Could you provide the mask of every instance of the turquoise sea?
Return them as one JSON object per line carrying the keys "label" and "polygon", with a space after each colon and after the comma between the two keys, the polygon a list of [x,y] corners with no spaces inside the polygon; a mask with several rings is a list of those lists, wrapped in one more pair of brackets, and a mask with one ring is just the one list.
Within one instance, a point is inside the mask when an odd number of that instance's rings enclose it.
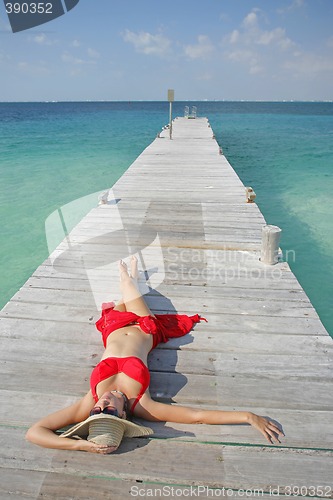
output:
{"label": "turquoise sea", "polygon": [[[55,210],[72,201],[112,186],[115,182],[168,121],[168,102],[111,102],[51,103],[0,103],[0,219],[1,223],[0,244],[0,308],[4,305],[48,255],[45,233],[45,219]],[[174,116],[183,115],[185,105],[197,105],[198,116],[207,116],[225,154],[245,185],[251,185],[257,193],[258,204],[268,223],[280,226],[283,230],[281,245],[295,274],[316,308],[327,329],[333,337],[332,291],[333,275],[333,233],[332,229],[333,213],[333,103],[263,102],[175,102]],[[96,203],[96,195],[87,200],[73,218],[73,225]]]}

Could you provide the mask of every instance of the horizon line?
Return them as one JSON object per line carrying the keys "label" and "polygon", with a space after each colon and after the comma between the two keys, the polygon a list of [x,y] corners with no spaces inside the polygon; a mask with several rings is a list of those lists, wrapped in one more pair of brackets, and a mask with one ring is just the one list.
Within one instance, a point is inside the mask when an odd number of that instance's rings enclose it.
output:
{"label": "horizon line", "polygon": [[[193,99],[188,99],[184,100],[175,100],[174,104],[178,103],[195,102],[209,103],[214,102],[235,102],[239,103],[243,102],[254,103],[332,103],[333,99],[310,99],[306,100],[300,99],[282,99],[280,100],[260,99]],[[116,100],[102,99],[98,100],[92,99],[81,100],[70,99],[66,100],[25,100],[19,101],[13,100],[0,101],[0,104],[39,103],[51,103],[49,104],[58,103],[116,103],[114,102],[122,103],[153,102],[164,103],[168,103],[168,101],[163,99],[164,100],[155,99],[157,100],[131,99],[114,99]]]}

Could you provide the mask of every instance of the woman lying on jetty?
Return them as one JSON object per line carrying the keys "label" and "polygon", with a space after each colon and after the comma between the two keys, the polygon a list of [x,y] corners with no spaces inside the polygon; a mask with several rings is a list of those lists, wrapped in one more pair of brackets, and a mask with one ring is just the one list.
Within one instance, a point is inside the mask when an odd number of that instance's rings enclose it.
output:
{"label": "woman lying on jetty", "polygon": [[[135,437],[152,434],[152,430],[129,420],[132,415],[148,421],[163,421],[194,424],[237,424],[248,423],[261,432],[270,443],[279,443],[279,436],[284,434],[275,424],[267,419],[247,411],[232,411],[206,410],[162,403],[152,400],[149,394],[150,373],[147,367],[147,355],[159,342],[166,342],[169,338],[182,336],[189,332],[194,324],[205,318],[196,315],[190,317],[186,315],[154,315],[147,306],[139,290],[137,283],[137,259],[132,256],[129,275],[127,266],[122,260],[119,265],[122,299],[116,307],[113,303],[103,305],[102,315],[95,325],[102,334],[105,350],[99,364],[92,371],[90,382],[91,389],[82,399],[68,407],[42,418],[28,430],[26,437],[30,442],[48,448],[78,450],[106,454],[116,450],[124,436]],[[76,423],[73,427],[59,435],[55,431]]]}

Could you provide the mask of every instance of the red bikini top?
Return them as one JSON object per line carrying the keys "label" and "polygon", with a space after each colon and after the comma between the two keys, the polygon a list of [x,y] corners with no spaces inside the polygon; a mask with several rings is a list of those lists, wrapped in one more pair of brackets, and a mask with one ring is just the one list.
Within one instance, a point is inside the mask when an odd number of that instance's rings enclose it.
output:
{"label": "red bikini top", "polygon": [[124,373],[128,376],[141,384],[141,389],[134,402],[130,410],[133,412],[135,407],[142,396],[149,386],[150,380],[150,374],[147,367],[140,358],[132,356],[123,358],[113,357],[106,358],[96,365],[91,374],[90,381],[91,391],[96,403],[99,399],[96,390],[97,385],[102,381],[120,372]]}

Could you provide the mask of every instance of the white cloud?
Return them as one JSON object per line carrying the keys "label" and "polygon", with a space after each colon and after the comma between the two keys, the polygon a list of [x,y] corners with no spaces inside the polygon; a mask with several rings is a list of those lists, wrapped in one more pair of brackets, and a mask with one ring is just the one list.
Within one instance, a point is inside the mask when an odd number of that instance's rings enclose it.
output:
{"label": "white cloud", "polygon": [[333,48],[333,36],[329,38],[326,43],[328,47]]}
{"label": "white cloud", "polygon": [[288,13],[289,12],[297,9],[303,7],[304,3],[304,0],[293,0],[290,4],[285,7],[277,9],[277,12],[280,14]]}
{"label": "white cloud", "polygon": [[[284,27],[278,26],[270,30],[264,29],[262,25],[265,21],[265,28],[267,21],[263,12],[256,9],[251,11],[237,27],[224,38],[222,45],[224,59],[232,62],[239,67],[245,69],[249,75],[261,75],[271,79],[287,82],[292,78],[307,82],[322,78],[331,78],[333,74],[333,59],[330,48],[333,47],[333,37],[326,39],[326,51],[317,52],[303,49],[301,45],[289,38]],[[295,1],[287,7],[299,8],[303,5],[303,1]]]}
{"label": "white cloud", "polygon": [[233,30],[233,31],[229,36],[229,41],[231,44],[235,44],[239,41],[240,35],[240,34],[238,30]]}
{"label": "white cloud", "polygon": [[240,50],[235,50],[228,53],[228,59],[238,62],[247,61],[251,59],[255,58],[255,53],[249,50],[245,49],[244,50],[238,49]]}
{"label": "white cloud", "polygon": [[80,65],[78,64],[83,64],[84,62],[83,60],[72,55],[66,51],[62,54],[61,58],[63,62],[73,64]]}
{"label": "white cloud", "polygon": [[295,47],[295,45],[286,35],[285,29],[279,27],[271,31],[263,31],[258,34],[258,38],[256,43],[260,45],[272,45],[274,44],[284,50],[289,49],[287,48]]}
{"label": "white cloud", "polygon": [[234,29],[230,34],[225,37],[223,45],[226,49],[224,55],[228,59],[238,63],[245,67],[250,74],[264,73],[266,67],[266,72],[271,73],[271,63],[274,59],[277,65],[282,56],[282,53],[297,49],[297,45],[288,37],[284,28],[278,27],[271,30],[265,30],[261,28],[260,21],[264,17],[264,13],[258,9],[254,9],[246,15],[238,29]]}
{"label": "white cloud", "polygon": [[205,73],[201,73],[196,76],[196,80],[201,81],[209,81],[213,80],[213,75],[211,73],[207,72]]}
{"label": "white cloud", "polygon": [[258,19],[256,12],[252,11],[244,18],[243,22],[243,26],[246,28],[250,28],[257,27]]}
{"label": "white cloud", "polygon": [[292,75],[292,76],[297,77],[307,75],[315,78],[318,74],[327,73],[333,73],[333,61],[332,57],[329,57],[312,53],[297,52],[292,55],[295,56],[285,61],[284,66]]}
{"label": "white cloud", "polygon": [[36,35],[33,39],[36,43],[43,44],[45,43],[46,39],[46,35],[44,34],[38,34],[40,35]]}
{"label": "white cloud", "polygon": [[222,21],[226,21],[227,23],[230,19],[230,17],[227,13],[221,12],[220,17],[219,15],[219,19]]}
{"label": "white cloud", "polygon": [[95,61],[90,59],[88,60],[77,57],[74,56],[67,51],[66,51],[62,54],[61,58],[63,62],[68,63],[72,65],[79,66],[95,64],[97,63]]}
{"label": "white cloud", "polygon": [[97,51],[91,48],[88,48],[87,53],[90,58],[95,59],[101,58],[100,57],[100,53]]}
{"label": "white cloud", "polygon": [[255,51],[249,49],[243,48],[245,49],[236,49],[228,52],[227,56],[229,60],[243,64],[248,68],[250,74],[256,74],[262,72],[263,68],[260,63],[260,59]]}
{"label": "white cloud", "polygon": [[132,44],[138,53],[142,53],[148,55],[154,55],[162,57],[167,55],[170,51],[171,45],[171,41],[167,38],[161,34],[154,35],[147,32],[143,32],[135,33],[129,30],[127,30],[122,34],[124,41]]}
{"label": "white cloud", "polygon": [[[90,47],[88,47],[85,51],[84,55],[80,57],[81,56],[74,55],[67,50],[62,53],[61,58],[63,62],[71,64],[76,66],[80,66],[92,64],[96,64],[96,60],[100,58],[100,53],[96,50]],[[77,40],[74,40],[70,45],[72,47],[79,48],[83,45]]]}
{"label": "white cloud", "polygon": [[39,33],[32,37],[29,37],[29,40],[40,45],[53,45],[57,43],[57,41],[55,40],[51,40],[47,37],[45,33]]}
{"label": "white cloud", "polygon": [[47,76],[51,74],[51,71],[49,67],[45,61],[39,61],[35,63],[31,63],[26,61],[18,61],[17,66],[18,70],[23,73],[35,76]]}
{"label": "white cloud", "polygon": [[0,62],[5,62],[10,60],[10,59],[9,55],[2,50],[1,52],[0,50]]}
{"label": "white cloud", "polygon": [[208,36],[204,35],[198,35],[198,43],[193,45],[188,45],[184,47],[184,51],[185,55],[191,59],[196,59],[205,58],[209,56],[213,51],[214,47],[210,40]]}

